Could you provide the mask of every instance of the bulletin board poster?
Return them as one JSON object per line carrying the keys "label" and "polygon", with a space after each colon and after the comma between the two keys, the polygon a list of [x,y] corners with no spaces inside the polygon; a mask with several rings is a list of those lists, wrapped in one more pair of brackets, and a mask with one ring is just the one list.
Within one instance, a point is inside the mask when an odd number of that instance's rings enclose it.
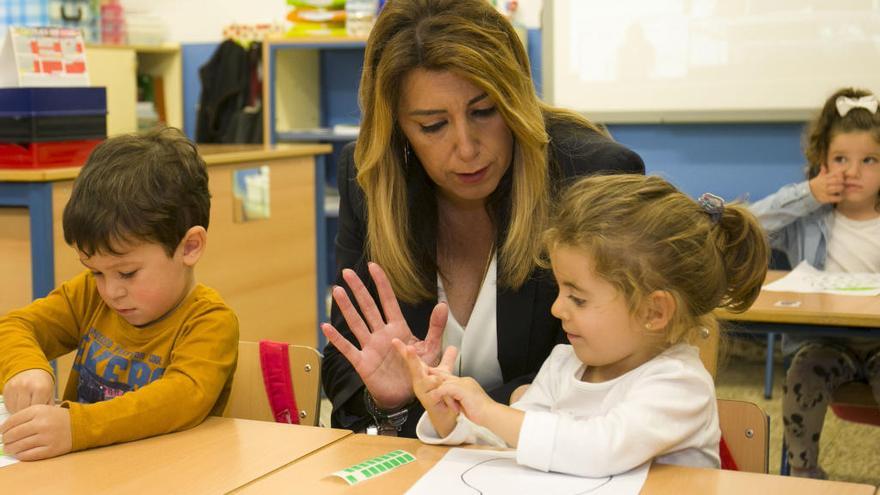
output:
{"label": "bulletin board poster", "polygon": [[83,37],[80,29],[56,27],[10,27],[0,60],[2,86],[36,87],[53,86],[89,86]]}

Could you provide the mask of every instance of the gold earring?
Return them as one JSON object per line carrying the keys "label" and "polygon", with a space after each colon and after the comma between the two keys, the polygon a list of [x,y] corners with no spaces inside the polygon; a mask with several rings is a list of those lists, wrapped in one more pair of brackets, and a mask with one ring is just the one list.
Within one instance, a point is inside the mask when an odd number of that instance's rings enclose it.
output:
{"label": "gold earring", "polygon": [[645,324],[645,329],[648,330],[652,330],[652,324],[649,322]]}

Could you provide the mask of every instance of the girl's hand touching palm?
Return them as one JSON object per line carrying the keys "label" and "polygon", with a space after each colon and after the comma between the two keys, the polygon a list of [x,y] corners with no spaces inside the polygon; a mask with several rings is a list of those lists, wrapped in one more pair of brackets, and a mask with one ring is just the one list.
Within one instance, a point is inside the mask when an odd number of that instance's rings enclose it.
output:
{"label": "girl's hand touching palm", "polygon": [[394,409],[411,401],[413,397],[412,383],[405,359],[391,347],[394,338],[413,348],[415,355],[426,365],[435,366],[439,363],[441,340],[448,314],[448,307],[442,303],[434,307],[425,341],[414,336],[403,316],[392,288],[383,270],[376,263],[369,263],[368,268],[375,283],[384,312],[384,318],[366,287],[354,271],[349,269],[343,270],[342,276],[350,288],[364,317],[360,316],[343,288],[337,286],[332,289],[333,298],[360,345],[360,350],[345,338],[329,323],[322,324],[321,329],[329,341],[347,358],[363,381],[378,406],[383,409]]}
{"label": "girl's hand touching palm", "polygon": [[394,339],[393,344],[398,353],[406,362],[411,379],[414,392],[428,414],[436,432],[442,437],[447,436],[455,427],[459,410],[457,404],[448,397],[432,397],[430,393],[437,388],[447,379],[454,378],[452,371],[458,350],[451,345],[446,349],[438,366],[433,368],[429,367],[419,359],[413,346],[408,346],[399,340]]}

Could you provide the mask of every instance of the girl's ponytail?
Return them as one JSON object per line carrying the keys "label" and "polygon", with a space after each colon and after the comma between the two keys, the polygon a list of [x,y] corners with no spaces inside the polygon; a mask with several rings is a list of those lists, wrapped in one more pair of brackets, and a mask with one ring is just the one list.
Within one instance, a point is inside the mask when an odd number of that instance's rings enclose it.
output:
{"label": "girl's ponytail", "polygon": [[744,205],[735,203],[725,205],[715,230],[715,244],[721,254],[727,279],[727,287],[719,306],[734,312],[742,312],[749,308],[759,294],[765,277],[769,260],[769,245],[764,231],[757,220]]}

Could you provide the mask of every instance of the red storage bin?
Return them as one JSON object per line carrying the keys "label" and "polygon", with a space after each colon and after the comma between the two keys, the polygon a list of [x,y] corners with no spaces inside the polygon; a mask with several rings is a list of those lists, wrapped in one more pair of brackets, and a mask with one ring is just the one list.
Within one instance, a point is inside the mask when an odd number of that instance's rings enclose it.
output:
{"label": "red storage bin", "polygon": [[21,143],[0,143],[0,168],[47,168],[81,166],[85,163],[92,150],[104,140],[101,139],[58,141]]}

